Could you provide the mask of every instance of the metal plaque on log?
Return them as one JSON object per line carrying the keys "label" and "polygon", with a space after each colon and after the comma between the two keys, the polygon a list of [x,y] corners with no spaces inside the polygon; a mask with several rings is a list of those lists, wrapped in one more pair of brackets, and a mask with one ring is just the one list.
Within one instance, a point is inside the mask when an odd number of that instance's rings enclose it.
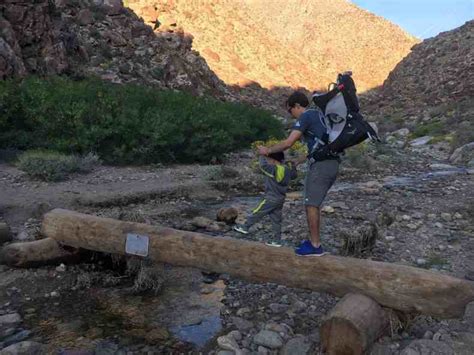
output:
{"label": "metal plaque on log", "polygon": [[141,256],[145,257],[148,256],[149,246],[149,237],[147,236],[132,233],[128,233],[127,235],[125,251],[128,254]]}

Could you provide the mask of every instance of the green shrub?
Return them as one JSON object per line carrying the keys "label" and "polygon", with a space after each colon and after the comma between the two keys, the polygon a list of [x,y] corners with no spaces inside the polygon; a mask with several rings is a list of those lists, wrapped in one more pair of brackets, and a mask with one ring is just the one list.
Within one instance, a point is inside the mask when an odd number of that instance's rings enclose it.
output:
{"label": "green shrub", "polygon": [[0,148],[37,149],[49,149],[69,154],[84,154],[91,151],[96,152],[105,162],[127,164],[208,162],[214,157],[249,146],[252,141],[283,136],[282,124],[268,112],[242,104],[225,103],[209,98],[201,98],[175,91],[167,91],[135,85],[118,85],[91,79],[76,81],[60,77],[41,79],[32,77],[22,81],[0,81]]}
{"label": "green shrub", "polygon": [[58,181],[63,180],[70,174],[76,172],[89,172],[100,163],[99,159],[94,154],[89,154],[84,157],[75,156],[62,154],[57,152],[36,150],[37,151],[28,151],[22,154],[18,159],[17,166],[31,177],[46,181]]}

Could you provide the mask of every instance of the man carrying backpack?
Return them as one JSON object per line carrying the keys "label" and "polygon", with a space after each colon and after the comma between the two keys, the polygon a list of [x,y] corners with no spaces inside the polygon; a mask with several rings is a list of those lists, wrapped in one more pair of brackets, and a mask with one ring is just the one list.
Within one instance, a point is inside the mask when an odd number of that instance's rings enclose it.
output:
{"label": "man carrying backpack", "polygon": [[[295,251],[298,256],[321,256],[325,254],[320,239],[320,208],[325,198],[328,191],[335,181],[339,170],[340,159],[338,155],[329,155],[315,161],[308,161],[309,165],[305,181],[304,202],[310,234],[310,240],[304,240]],[[310,154],[323,143],[327,130],[324,121],[324,114],[319,109],[308,109],[309,101],[305,94],[296,90],[288,97],[287,104],[288,111],[296,121],[287,139],[277,144],[270,147],[259,147],[259,154],[264,156],[289,149],[298,140],[302,137],[307,145],[308,150],[308,154]]]}

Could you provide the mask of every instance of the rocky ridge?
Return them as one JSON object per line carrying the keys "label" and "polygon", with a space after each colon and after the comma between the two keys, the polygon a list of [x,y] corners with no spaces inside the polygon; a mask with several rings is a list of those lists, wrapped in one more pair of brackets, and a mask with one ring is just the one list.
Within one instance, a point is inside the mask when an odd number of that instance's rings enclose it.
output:
{"label": "rocky ridge", "polygon": [[370,116],[378,121],[382,129],[389,130],[403,127],[413,131],[419,130],[419,134],[434,137],[453,143],[452,148],[474,141],[473,126],[474,105],[472,99],[474,95],[474,85],[471,79],[474,74],[474,50],[472,44],[474,36],[474,21],[469,21],[461,27],[442,33],[415,46],[410,54],[395,67],[381,88],[367,94],[363,101],[361,106]]}
{"label": "rocky ridge", "polygon": [[372,88],[381,84],[391,70],[408,52],[419,41],[388,21],[361,9],[346,0],[325,0],[311,1],[305,0],[239,1],[225,0],[201,2],[148,0],[128,0],[124,4],[132,9],[148,23],[154,26],[158,32],[162,30],[167,31],[171,28],[181,28],[194,36],[193,48],[199,51],[216,74],[228,84],[243,86],[258,83],[268,89],[276,87],[305,87],[309,89],[324,88],[333,80],[337,72],[349,69],[353,70],[361,90]]}

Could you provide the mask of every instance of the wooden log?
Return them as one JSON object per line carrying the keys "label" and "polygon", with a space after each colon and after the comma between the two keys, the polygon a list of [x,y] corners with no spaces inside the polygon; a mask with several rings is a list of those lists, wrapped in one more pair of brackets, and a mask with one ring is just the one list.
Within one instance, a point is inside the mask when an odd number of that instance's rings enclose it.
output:
{"label": "wooden log", "polygon": [[361,355],[367,352],[375,341],[388,329],[389,321],[388,315],[378,303],[365,295],[351,293],[344,296],[323,320],[320,330],[322,349],[329,355]]}
{"label": "wooden log", "polygon": [[11,235],[11,231],[9,227],[6,223],[0,223],[0,244],[10,241],[12,237]]}
{"label": "wooden log", "polygon": [[272,282],[288,286],[330,293],[341,297],[348,293],[360,293],[372,298],[381,305],[405,312],[414,312],[449,318],[462,316],[465,306],[474,299],[474,283],[449,276],[422,269],[401,265],[336,256],[312,257],[297,257],[291,248],[276,248],[260,243],[225,237],[216,237],[168,228],[98,217],[60,209],[56,209],[46,214],[42,226],[42,234],[54,239],[65,245],[108,253],[125,254],[127,234],[131,232],[149,237],[148,257],[153,260],[180,266],[186,266],[219,273],[225,273],[251,281],[262,282]]}
{"label": "wooden log", "polygon": [[16,267],[28,267],[51,262],[67,260],[76,255],[77,251],[67,251],[60,246],[57,241],[51,238],[44,238],[46,239],[37,240],[29,242],[15,243],[7,245],[0,250],[0,264],[4,264]]}

